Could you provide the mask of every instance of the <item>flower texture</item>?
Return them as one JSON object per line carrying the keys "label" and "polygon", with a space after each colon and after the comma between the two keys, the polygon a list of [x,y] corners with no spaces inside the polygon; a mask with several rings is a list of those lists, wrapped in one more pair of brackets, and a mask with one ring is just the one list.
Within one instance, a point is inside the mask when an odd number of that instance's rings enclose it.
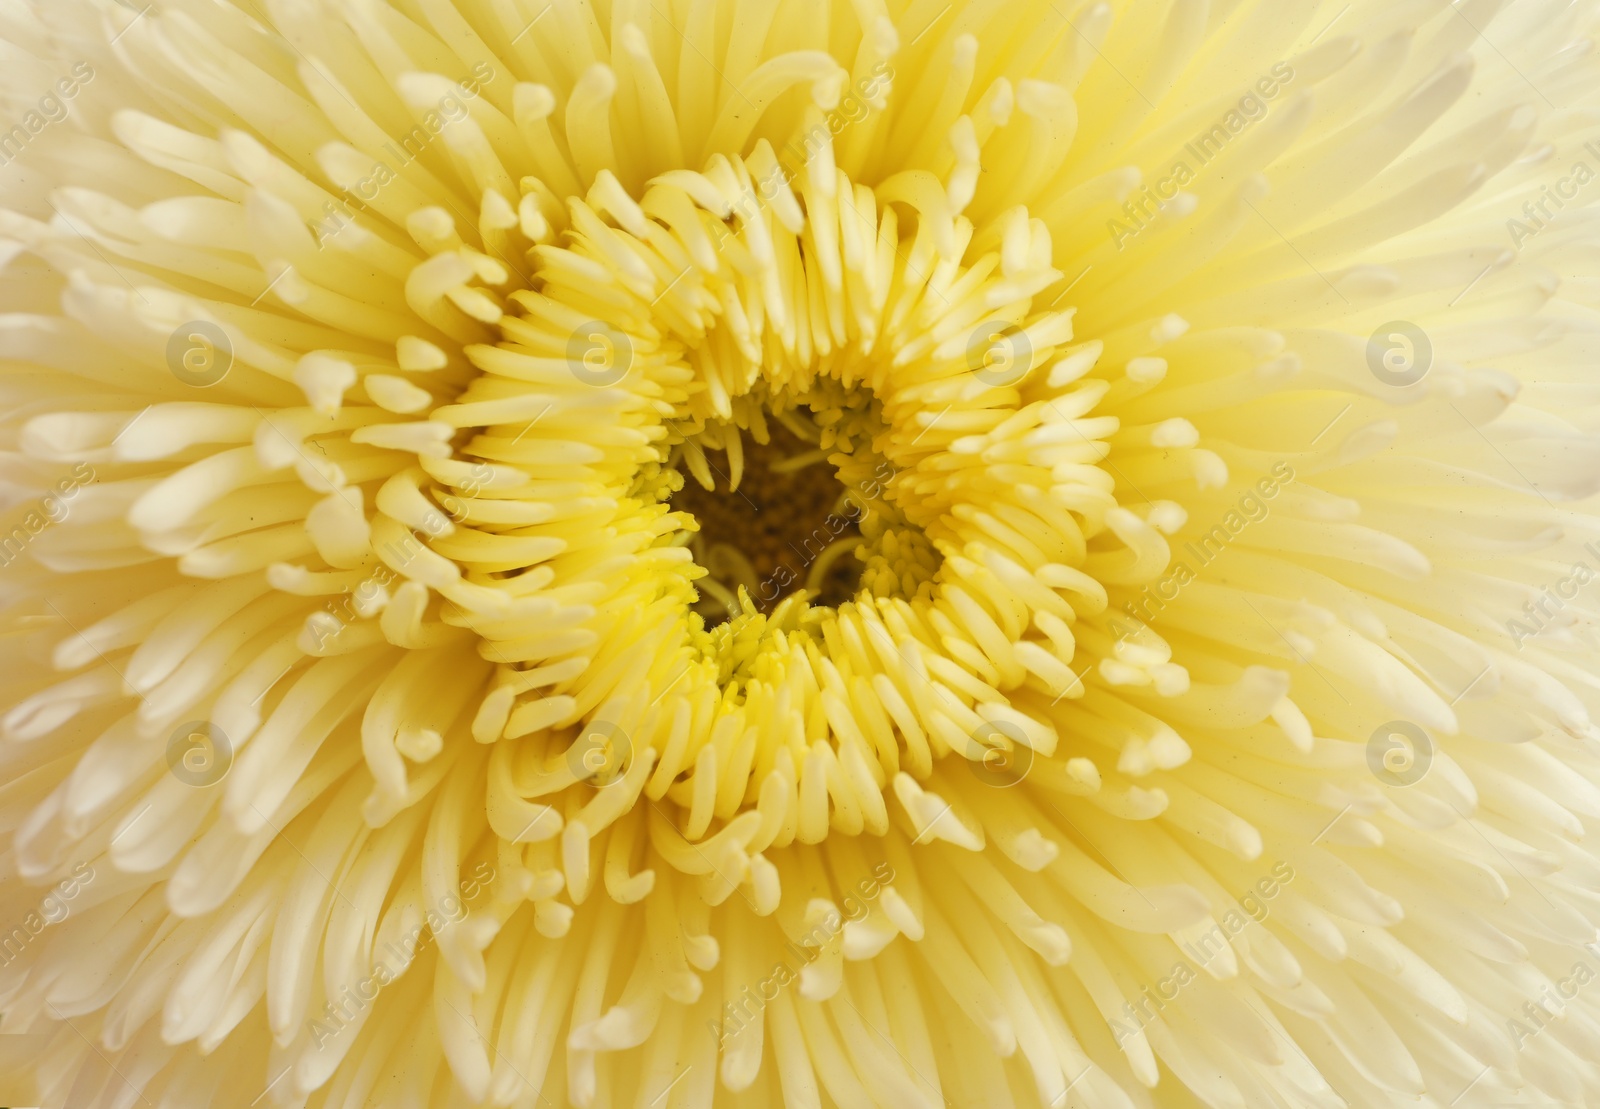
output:
{"label": "flower texture", "polygon": [[850,0],[11,0],[1,5],[0,257],[6,664],[0,701],[0,1032],[25,1039],[41,1104],[69,1109],[594,1107],[854,1109],[1600,1105],[1600,862],[1582,838],[1600,812],[1597,641],[1600,295],[1600,71],[1596,0]]}

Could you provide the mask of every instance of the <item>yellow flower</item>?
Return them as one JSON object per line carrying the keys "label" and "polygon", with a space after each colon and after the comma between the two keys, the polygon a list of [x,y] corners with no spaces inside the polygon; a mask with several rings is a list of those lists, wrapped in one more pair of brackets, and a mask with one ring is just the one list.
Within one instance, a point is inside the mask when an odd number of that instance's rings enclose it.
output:
{"label": "yellow flower", "polygon": [[25,1068],[46,1107],[795,1108],[1600,1105],[1600,861],[1581,839],[1600,811],[1596,354],[1600,104],[1594,4],[970,0],[20,0],[3,6],[0,142],[6,672],[0,719],[0,1032],[41,1036]]}

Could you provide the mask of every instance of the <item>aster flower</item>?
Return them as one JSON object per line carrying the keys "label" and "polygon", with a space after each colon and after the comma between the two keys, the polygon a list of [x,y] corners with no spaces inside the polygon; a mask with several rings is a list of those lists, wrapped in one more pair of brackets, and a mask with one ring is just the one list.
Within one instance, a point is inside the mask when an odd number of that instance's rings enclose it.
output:
{"label": "aster flower", "polygon": [[23,0],[1,6],[0,261],[6,503],[0,546],[7,663],[0,700],[0,1033],[34,1035],[30,1075],[45,1106],[683,1107],[1600,1105],[1600,862],[1581,840],[1600,812],[1596,385],[1597,9],[1591,1],[1224,4],[744,0]]}

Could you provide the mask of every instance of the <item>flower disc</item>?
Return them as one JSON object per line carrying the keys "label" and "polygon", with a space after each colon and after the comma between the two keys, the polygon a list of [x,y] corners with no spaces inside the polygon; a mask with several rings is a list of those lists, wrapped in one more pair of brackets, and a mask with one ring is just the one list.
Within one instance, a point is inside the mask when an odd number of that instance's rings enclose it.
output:
{"label": "flower disc", "polygon": [[17,1070],[45,1107],[877,1109],[1600,1105],[1600,863],[1583,837],[1600,812],[1596,340],[1597,5],[1556,2],[978,0],[21,0],[0,6],[10,132],[0,131],[0,379],[6,500],[0,555],[8,667],[0,700],[0,1098]]}

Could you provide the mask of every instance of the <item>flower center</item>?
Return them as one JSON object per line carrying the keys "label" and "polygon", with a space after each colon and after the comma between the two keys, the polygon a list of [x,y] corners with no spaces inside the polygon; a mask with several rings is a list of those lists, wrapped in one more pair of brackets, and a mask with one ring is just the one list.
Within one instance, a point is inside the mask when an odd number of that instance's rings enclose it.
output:
{"label": "flower center", "polygon": [[786,422],[768,422],[768,442],[743,444],[743,470],[735,488],[732,475],[720,469],[712,471],[713,487],[708,490],[684,464],[684,487],[670,499],[674,509],[692,514],[699,530],[690,539],[690,549],[707,575],[696,583],[702,597],[693,607],[709,627],[725,622],[741,609],[740,591],[760,612],[769,613],[783,599],[805,589],[814,603],[837,607],[858,589],[862,563],[856,555],[862,544],[861,522],[883,490],[876,484],[858,492],[845,484],[821,447],[817,429],[793,411]]}
{"label": "flower center", "polygon": [[676,445],[673,457],[684,486],[670,497],[670,507],[693,518],[686,530],[688,546],[704,575],[694,582],[700,598],[691,606],[709,629],[750,611],[770,616],[786,598],[803,593],[808,603],[833,608],[855,597],[871,567],[877,595],[909,595],[936,570],[939,558],[920,529],[906,520],[891,491],[897,468],[870,446],[870,432],[879,426],[880,413],[866,392],[830,389],[794,406],[762,404],[760,417],[748,429],[717,421]]}
{"label": "flower center", "polygon": [[[678,806],[678,831],[693,844],[724,820],[728,853],[750,853],[771,842],[888,830],[884,792],[897,780],[922,821],[937,816],[899,773],[924,781],[945,754],[980,759],[994,720],[1018,724],[1030,749],[1053,751],[1053,729],[1014,720],[1001,701],[1050,703],[1083,688],[1072,665],[1079,627],[1107,604],[1096,573],[1142,581],[1167,550],[1142,520],[1117,508],[1111,477],[1099,468],[1117,421],[1092,415],[1108,385],[1083,379],[1099,359],[1100,343],[1073,344],[1072,311],[1032,304],[1061,274],[1049,266],[1049,238],[1020,211],[1003,240],[964,266],[968,228],[938,195],[873,190],[809,172],[744,195],[739,184],[761,178],[741,162],[655,184],[637,202],[610,179],[539,227],[536,288],[510,293],[496,344],[472,343],[466,353],[480,375],[432,421],[459,434],[460,458],[419,459],[428,478],[454,488],[461,518],[417,563],[451,604],[443,622],[474,629],[497,672],[473,722],[476,737],[531,738],[526,799],[561,789],[567,778],[548,769],[597,727],[655,761],[636,760],[625,787]],[[573,818],[573,848],[612,816]],[[392,494],[385,502],[403,515],[414,501]]]}

